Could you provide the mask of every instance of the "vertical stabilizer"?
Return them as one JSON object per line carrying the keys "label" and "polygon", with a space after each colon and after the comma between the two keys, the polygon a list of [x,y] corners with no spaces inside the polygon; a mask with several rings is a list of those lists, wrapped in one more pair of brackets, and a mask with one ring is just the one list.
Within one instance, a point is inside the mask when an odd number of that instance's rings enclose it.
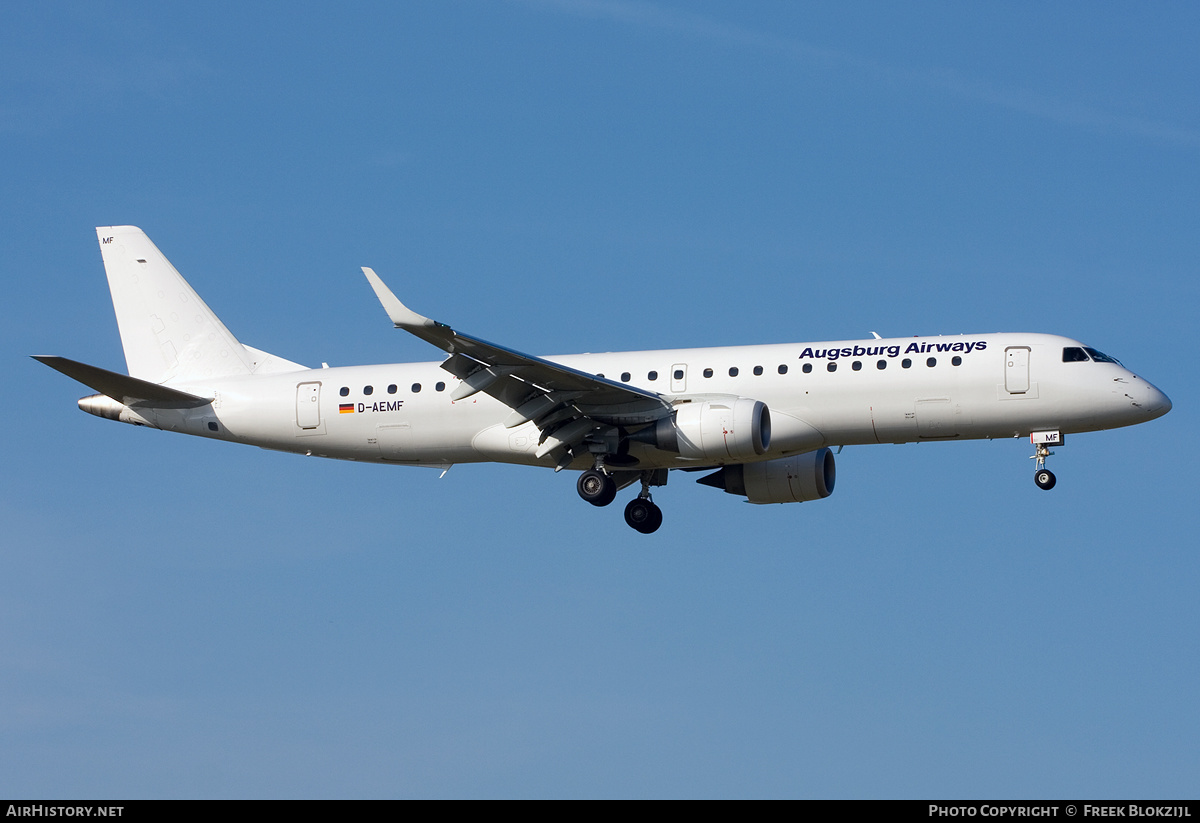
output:
{"label": "vertical stabilizer", "polygon": [[97,227],[97,232],[126,360],[129,375],[155,383],[174,382],[253,373],[255,365],[253,355],[239,343],[141,229],[131,226]]}

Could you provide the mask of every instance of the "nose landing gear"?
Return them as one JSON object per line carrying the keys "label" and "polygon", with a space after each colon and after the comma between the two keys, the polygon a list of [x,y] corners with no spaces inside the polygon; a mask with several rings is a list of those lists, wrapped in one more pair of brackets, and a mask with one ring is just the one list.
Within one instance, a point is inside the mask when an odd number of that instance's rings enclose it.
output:
{"label": "nose landing gear", "polygon": [[1044,490],[1051,490],[1056,484],[1056,476],[1045,467],[1046,459],[1055,453],[1049,450],[1049,445],[1063,443],[1063,438],[1058,431],[1052,432],[1035,432],[1031,434],[1031,442],[1035,445],[1036,453],[1029,459],[1036,459],[1034,480],[1037,486]]}

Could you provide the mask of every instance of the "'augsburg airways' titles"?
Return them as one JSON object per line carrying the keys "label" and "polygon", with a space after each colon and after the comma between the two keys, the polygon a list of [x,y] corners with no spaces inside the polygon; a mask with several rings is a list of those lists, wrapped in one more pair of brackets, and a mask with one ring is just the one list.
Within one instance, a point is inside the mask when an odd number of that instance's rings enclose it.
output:
{"label": "'augsburg airways' titles", "polygon": [[[892,358],[900,356],[902,346],[896,345],[888,346],[859,346],[836,348],[820,348],[806,347],[799,356],[799,359],[814,359],[825,358],[831,360],[836,360],[842,357],[885,356]],[[986,350],[987,341],[975,341],[965,342],[961,341],[952,343],[944,342],[912,342],[903,350],[903,354],[945,352],[956,352],[967,353]]]}

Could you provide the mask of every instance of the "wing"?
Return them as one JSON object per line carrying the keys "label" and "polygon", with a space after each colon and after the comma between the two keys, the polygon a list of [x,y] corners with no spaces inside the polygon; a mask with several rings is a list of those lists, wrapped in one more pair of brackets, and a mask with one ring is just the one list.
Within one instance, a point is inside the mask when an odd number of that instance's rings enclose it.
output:
{"label": "wing", "polygon": [[585,452],[612,454],[617,451],[618,427],[651,423],[672,413],[670,403],[660,395],[623,384],[457,332],[453,328],[420,315],[407,308],[369,267],[362,269],[393,324],[438,347],[449,355],[441,367],[462,381],[451,394],[452,400],[460,400],[479,392],[490,395],[514,410],[504,424],[511,428],[532,420],[542,432],[542,441],[537,452],[538,458],[554,452],[560,469]]}

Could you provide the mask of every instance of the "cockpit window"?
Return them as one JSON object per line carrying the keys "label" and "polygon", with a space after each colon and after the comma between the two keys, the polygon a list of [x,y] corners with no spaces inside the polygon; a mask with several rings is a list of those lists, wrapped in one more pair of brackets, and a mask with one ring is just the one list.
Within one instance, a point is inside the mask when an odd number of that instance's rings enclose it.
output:
{"label": "cockpit window", "polygon": [[1085,351],[1089,354],[1094,361],[1098,362],[1122,365],[1118,360],[1095,349],[1090,347],[1084,347]]}
{"label": "cockpit window", "polygon": [[1062,362],[1087,362],[1089,358],[1082,348],[1078,347],[1064,347],[1062,357]]}

